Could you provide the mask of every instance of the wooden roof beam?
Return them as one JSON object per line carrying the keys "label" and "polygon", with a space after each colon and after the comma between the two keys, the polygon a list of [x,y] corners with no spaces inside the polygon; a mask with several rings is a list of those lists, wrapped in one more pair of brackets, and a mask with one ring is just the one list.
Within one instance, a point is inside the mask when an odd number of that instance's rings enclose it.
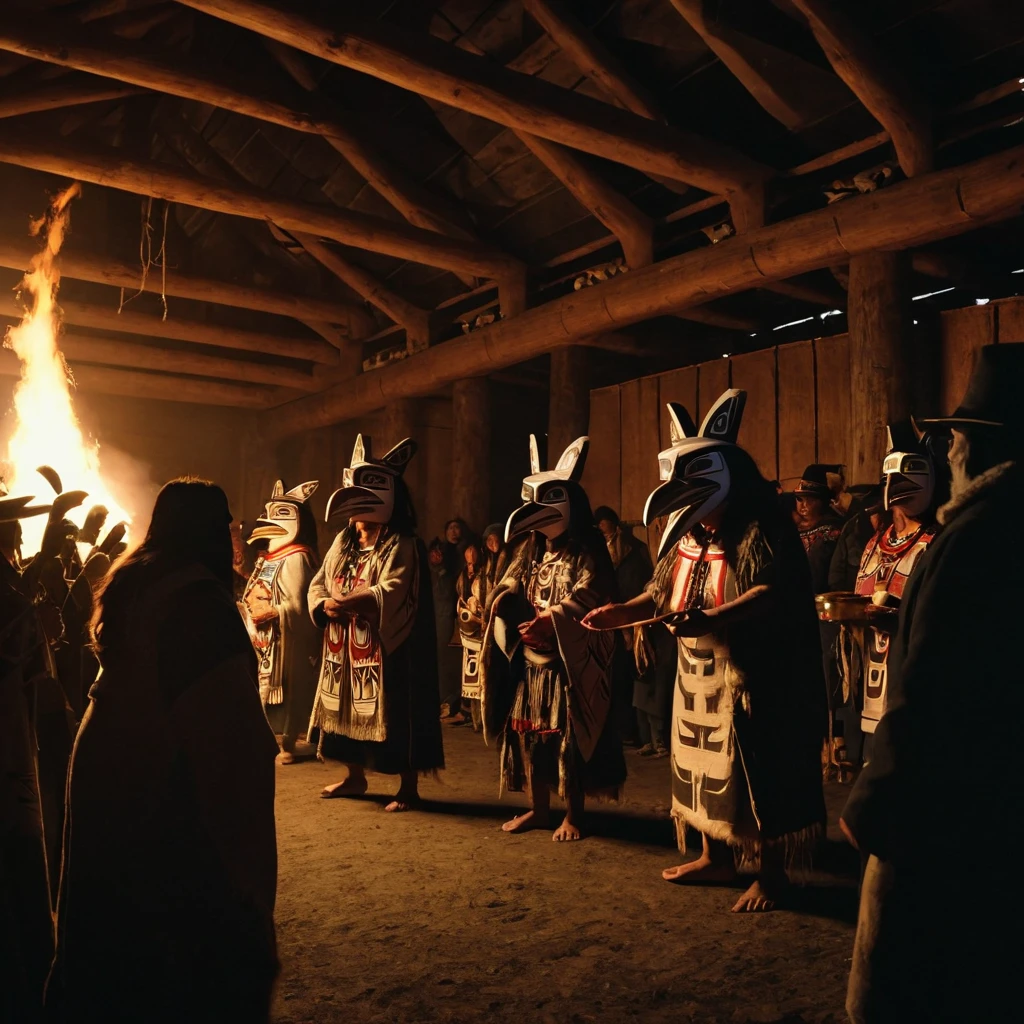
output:
{"label": "wooden roof beam", "polygon": [[329,207],[292,199],[250,186],[228,185],[152,161],[127,159],[117,151],[99,151],[8,132],[0,136],[0,161],[234,216],[273,222],[287,230],[318,234],[349,245],[432,266],[460,270],[501,281],[524,272],[521,262],[480,243],[442,236],[430,231],[338,207]]}
{"label": "wooden roof beam", "polygon": [[[201,321],[171,317],[165,319],[138,311],[129,306],[119,311],[114,307],[62,299],[60,304],[63,323],[71,325],[156,338],[184,341],[189,343],[253,353],[259,353],[329,365],[338,363],[338,351],[326,342],[315,339],[291,338],[278,334],[267,334]],[[0,298],[0,315],[16,320],[21,318],[23,312],[13,298]]]}
{"label": "wooden roof beam", "polygon": [[[150,273],[144,283],[144,291],[160,294],[162,288],[166,295],[269,313],[299,320],[319,319],[329,323],[352,326],[354,307],[319,298],[266,288],[240,285],[184,273],[176,270],[168,270],[166,274]],[[126,294],[133,294],[143,286],[141,267],[102,255],[85,253],[65,248],[59,258],[61,273],[65,277],[126,289]],[[24,272],[39,248],[27,241],[15,244],[0,242],[0,266]],[[359,318],[368,318],[365,310],[358,309]]]}
{"label": "wooden roof beam", "polygon": [[313,112],[284,103],[255,86],[234,81],[219,71],[196,67],[143,43],[130,42],[49,16],[44,20],[34,19],[24,12],[0,15],[0,49],[57,65],[74,68],[169,95],[215,106],[304,133],[322,136],[386,200],[413,225],[454,237],[471,238],[466,215],[453,203],[446,202],[379,153],[338,110]]}
{"label": "wooden roof beam", "polygon": [[119,83],[108,78],[100,78],[84,75],[67,75],[57,79],[0,94],[0,119],[121,98],[140,94],[143,90],[130,84]]}
{"label": "wooden roof beam", "polygon": [[523,0],[523,7],[585,76],[598,84],[615,104],[640,116],[657,121],[665,120],[652,95],[633,80],[621,63],[577,18],[567,6],[557,0]]}
{"label": "wooden roof beam", "polygon": [[[284,389],[186,377],[86,364],[73,366],[76,387],[83,392],[155,400],[255,409],[268,409],[290,393]],[[0,350],[0,375],[16,377],[20,375],[20,364],[12,351]]]}
{"label": "wooden roof beam", "polygon": [[934,173],[758,229],[748,235],[682,254],[537,307],[514,319],[496,323],[320,393],[280,407],[268,427],[279,437],[363,416],[397,398],[429,393],[454,379],[493,372],[553,350],[660,315],[678,315],[679,310],[786,278],[836,265],[859,253],[919,246],[1016,215],[1024,201],[1024,145],[966,165]]}
{"label": "wooden roof beam", "polygon": [[632,269],[648,265],[654,261],[654,222],[628,199],[606,182],[597,171],[588,166],[571,151],[562,146],[531,134],[517,131],[516,136],[590,213],[615,235],[622,247],[626,263]]}
{"label": "wooden roof beam", "polygon": [[656,123],[626,111],[502,67],[440,40],[404,31],[398,26],[346,16],[327,26],[287,7],[258,0],[179,0],[186,5],[314,55],[514,129],[524,131],[651,173],[656,173],[715,192],[740,193],[772,174],[768,168],[720,143]]}
{"label": "wooden roof beam", "polygon": [[925,100],[914,86],[901,75],[896,64],[881,53],[876,44],[835,0],[791,0],[793,6],[803,14],[833,68],[868,110],[890,134],[900,165],[908,178],[930,171],[935,166],[931,113]]}

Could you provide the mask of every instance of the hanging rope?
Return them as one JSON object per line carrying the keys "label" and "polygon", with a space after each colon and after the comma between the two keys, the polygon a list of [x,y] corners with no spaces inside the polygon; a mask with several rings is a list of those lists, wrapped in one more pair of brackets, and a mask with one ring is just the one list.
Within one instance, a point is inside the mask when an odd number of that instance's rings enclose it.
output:
{"label": "hanging rope", "polygon": [[148,196],[142,207],[142,221],[140,238],[139,257],[141,269],[140,283],[137,291],[126,299],[124,286],[120,291],[120,299],[118,314],[130,302],[146,290],[150,268],[155,265],[161,268],[161,283],[160,294],[163,312],[161,320],[166,321],[168,314],[168,307],[166,295],[166,248],[169,212],[170,205],[166,200],[164,204],[162,238],[155,260],[152,250],[152,226],[151,222],[153,198]]}

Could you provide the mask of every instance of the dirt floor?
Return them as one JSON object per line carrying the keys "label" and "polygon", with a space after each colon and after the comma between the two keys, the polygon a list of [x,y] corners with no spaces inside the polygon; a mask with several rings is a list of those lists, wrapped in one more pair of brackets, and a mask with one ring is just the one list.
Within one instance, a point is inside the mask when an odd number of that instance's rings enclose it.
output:
{"label": "dirt floor", "polygon": [[623,804],[600,806],[591,819],[591,837],[577,843],[553,844],[548,831],[510,837],[498,828],[524,802],[520,795],[498,802],[496,754],[465,726],[445,730],[447,771],[421,786],[426,804],[421,811],[387,815],[381,808],[398,779],[371,774],[369,795],[359,800],[318,800],[320,787],[343,777],[340,765],[311,762],[278,769],[277,809],[280,863],[277,915],[281,973],[274,1022],[560,1022],[840,1022],[856,912],[856,855],[842,844],[835,825],[847,789],[829,786],[830,837],[815,870],[793,894],[790,908],[765,915],[730,915],[738,888],[677,887],[661,881],[660,870],[679,861],[668,816],[669,768],[667,761],[648,761],[627,750],[630,775]]}

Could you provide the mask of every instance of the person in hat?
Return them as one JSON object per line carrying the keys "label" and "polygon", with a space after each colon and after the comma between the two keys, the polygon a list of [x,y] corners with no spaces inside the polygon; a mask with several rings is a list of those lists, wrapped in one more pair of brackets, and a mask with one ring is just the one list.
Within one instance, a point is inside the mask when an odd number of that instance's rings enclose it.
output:
{"label": "person in hat", "polygon": [[831,509],[832,491],[828,483],[827,467],[818,463],[807,466],[795,491],[795,520],[803,546],[811,566],[812,578],[815,594],[823,593],[828,590],[828,578],[830,563],[843,527],[843,520]]}
{"label": "person in hat", "polygon": [[1015,857],[995,852],[979,863],[938,854],[948,822],[962,822],[992,840],[1014,835],[1024,812],[1019,775],[1019,733],[1024,707],[1020,646],[1020,582],[1024,577],[1024,546],[1015,542],[1024,495],[1024,405],[1019,394],[1024,377],[1024,344],[1005,344],[981,348],[964,400],[951,417],[918,421],[930,430],[950,430],[951,499],[937,511],[943,529],[920,559],[906,586],[888,657],[888,702],[874,735],[874,755],[853,788],[840,822],[845,833],[867,859],[846,1005],[853,1023],[897,1021],[1005,1021],[1019,1017],[1019,957],[1016,944],[1005,939],[1006,922],[1016,922],[1024,905]]}
{"label": "person in hat", "polygon": [[850,592],[854,590],[861,559],[866,545],[884,525],[888,525],[889,517],[884,508],[884,482],[871,485],[854,485],[848,493],[852,496],[851,514],[845,521],[830,562],[828,578],[828,590],[834,592]]}

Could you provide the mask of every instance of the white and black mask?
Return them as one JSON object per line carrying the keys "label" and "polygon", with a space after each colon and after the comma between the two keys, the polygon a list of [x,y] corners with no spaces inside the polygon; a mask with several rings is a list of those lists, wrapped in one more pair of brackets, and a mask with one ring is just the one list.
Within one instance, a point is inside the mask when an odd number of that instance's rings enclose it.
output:
{"label": "white and black mask", "polygon": [[917,519],[931,509],[935,496],[936,478],[935,461],[929,450],[927,435],[919,432],[912,421],[887,426],[887,453],[883,461],[884,503],[886,510],[898,506],[910,519]]}
{"label": "white and black mask", "polygon": [[534,531],[542,533],[549,539],[555,539],[567,531],[571,522],[570,499],[572,489],[578,487],[583,471],[589,446],[589,438],[581,437],[572,442],[562,454],[553,470],[541,472],[536,438],[531,434],[530,443],[531,474],[524,478],[521,496],[525,503],[513,512],[506,523],[505,536],[506,543],[518,536]]}
{"label": "white and black mask", "polygon": [[416,442],[408,438],[398,443],[380,459],[374,459],[371,453],[371,438],[359,435],[356,440],[350,466],[342,472],[342,486],[332,494],[328,501],[326,517],[328,522],[335,518],[346,524],[354,521],[387,524],[394,514],[396,482],[417,450]]}
{"label": "white and black mask", "polygon": [[744,390],[730,389],[722,395],[707,414],[699,431],[685,408],[677,403],[668,403],[671,428],[671,446],[659,454],[659,477],[663,482],[648,497],[644,513],[644,523],[649,526],[662,515],[669,517],[659,548],[659,558],[705,517],[723,507],[729,497],[730,485],[729,453],[736,449],[736,442],[746,398]]}
{"label": "white and black mask", "polygon": [[282,481],[278,480],[275,484],[271,499],[265,506],[264,514],[256,521],[256,526],[249,538],[248,544],[264,538],[268,541],[268,552],[274,552],[296,542],[299,536],[302,522],[302,506],[318,488],[318,481],[308,481],[286,492]]}

